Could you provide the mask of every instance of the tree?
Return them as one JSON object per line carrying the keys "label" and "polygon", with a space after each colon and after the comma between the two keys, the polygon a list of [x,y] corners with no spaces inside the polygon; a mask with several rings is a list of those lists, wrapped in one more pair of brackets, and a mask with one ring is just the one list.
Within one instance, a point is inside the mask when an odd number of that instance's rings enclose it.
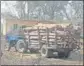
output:
{"label": "tree", "polygon": [[[67,18],[69,20],[81,18],[80,19],[83,17],[83,5],[82,1],[71,1],[73,2],[65,1],[16,1],[16,4],[14,5],[12,5],[12,3],[10,8],[10,4],[7,0],[7,2],[3,2],[7,5],[5,8],[9,7],[7,8],[10,9],[2,13],[9,13],[19,19],[34,19],[45,20],[47,16],[48,19],[46,20],[53,20],[54,19],[59,20],[63,20],[63,18]],[[69,10],[69,12],[66,11]]]}
{"label": "tree", "polygon": [[75,11],[75,13],[73,19],[83,19],[83,1],[71,1],[73,2],[69,5],[71,5]]}

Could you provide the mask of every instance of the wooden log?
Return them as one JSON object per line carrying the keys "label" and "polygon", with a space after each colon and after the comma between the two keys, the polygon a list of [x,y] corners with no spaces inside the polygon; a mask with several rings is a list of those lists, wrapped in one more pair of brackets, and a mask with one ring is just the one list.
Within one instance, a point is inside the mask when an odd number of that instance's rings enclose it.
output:
{"label": "wooden log", "polygon": [[37,43],[39,41],[37,40],[30,40],[30,42]]}
{"label": "wooden log", "polygon": [[30,42],[31,46],[33,44],[34,45],[38,44],[39,46],[39,42],[35,43],[34,42]]}
{"label": "wooden log", "polygon": [[30,39],[39,39],[38,36],[39,35],[35,36],[30,36]]}

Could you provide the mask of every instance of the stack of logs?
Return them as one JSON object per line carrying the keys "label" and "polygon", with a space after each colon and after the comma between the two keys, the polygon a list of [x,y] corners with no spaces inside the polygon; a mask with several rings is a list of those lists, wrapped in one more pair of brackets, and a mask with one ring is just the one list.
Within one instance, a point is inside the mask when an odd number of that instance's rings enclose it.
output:
{"label": "stack of logs", "polygon": [[42,28],[42,29],[38,27],[37,28],[27,29],[25,30],[24,28],[24,33],[26,38],[26,42],[27,40],[28,44],[32,45],[33,43],[34,45],[37,44],[38,45],[42,43],[40,42],[44,42],[46,44],[64,44],[64,43],[68,45],[71,45],[72,48],[72,43],[74,45],[75,44],[76,46],[77,42],[76,38],[73,37],[74,34],[72,33],[71,32],[72,29],[68,29],[68,30],[66,29],[70,27],[64,28],[60,26],[57,26],[53,28],[55,30],[52,30],[52,27],[51,29],[47,28]]}

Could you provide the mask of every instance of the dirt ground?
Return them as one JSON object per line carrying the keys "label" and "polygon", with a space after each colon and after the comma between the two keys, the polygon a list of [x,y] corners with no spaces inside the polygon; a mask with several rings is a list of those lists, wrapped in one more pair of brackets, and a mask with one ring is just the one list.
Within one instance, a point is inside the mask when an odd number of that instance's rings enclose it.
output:
{"label": "dirt ground", "polygon": [[3,49],[5,49],[4,45],[6,44],[5,41],[5,39],[3,38],[1,39],[2,43],[1,41],[1,47],[2,45],[1,49],[3,53],[3,56],[1,58],[1,65],[83,65],[83,49],[81,49],[78,51],[72,52],[69,58],[66,59],[62,58],[55,57],[53,58],[42,58],[40,55],[40,53],[31,53],[33,54],[27,53],[26,54],[24,53],[25,54],[19,53],[14,51],[14,48],[11,49],[11,51],[7,51]]}

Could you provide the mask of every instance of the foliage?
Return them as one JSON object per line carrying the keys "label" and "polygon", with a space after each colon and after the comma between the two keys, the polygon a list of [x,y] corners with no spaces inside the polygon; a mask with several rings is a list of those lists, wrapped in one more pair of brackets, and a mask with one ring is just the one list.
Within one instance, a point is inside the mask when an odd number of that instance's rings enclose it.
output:
{"label": "foliage", "polygon": [[[16,1],[16,3],[15,4],[11,4],[9,3],[13,1],[7,2],[9,1],[2,1],[1,4],[1,13],[5,15],[6,14],[10,16],[11,14],[12,16],[10,17],[16,17],[18,19],[27,19],[25,20],[30,19],[28,20],[32,19],[45,20],[63,20],[65,18],[68,20],[78,19],[82,19],[83,17],[83,1],[70,1],[72,2],[68,1]],[[5,5],[4,9],[3,7],[2,9],[4,3]],[[5,10],[6,9],[8,8],[10,10]],[[3,13],[4,10],[6,11],[4,12]]]}

